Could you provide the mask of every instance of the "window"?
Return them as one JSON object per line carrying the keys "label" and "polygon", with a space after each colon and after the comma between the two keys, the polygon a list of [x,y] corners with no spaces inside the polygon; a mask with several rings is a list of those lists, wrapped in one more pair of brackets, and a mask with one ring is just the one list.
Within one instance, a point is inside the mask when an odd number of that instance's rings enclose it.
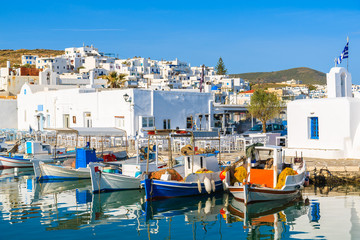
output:
{"label": "window", "polygon": [[118,128],[124,128],[125,126],[125,120],[124,116],[115,116],[115,127]]}
{"label": "window", "polygon": [[319,139],[319,128],[318,117],[310,117],[310,139]]}
{"label": "window", "polygon": [[186,120],[186,127],[187,129],[191,129],[193,126],[193,122],[192,117],[187,117]]}
{"label": "window", "polygon": [[142,127],[147,127],[148,125],[148,118],[147,117],[143,117],[142,120]]}
{"label": "window", "polygon": [[145,116],[141,117],[141,125],[143,128],[150,127],[154,127],[154,117],[143,117]]}
{"label": "window", "polygon": [[276,131],[277,130],[281,130],[281,128],[279,124],[274,124],[273,126],[273,130]]}
{"label": "window", "polygon": [[46,119],[47,121],[47,128],[50,128],[50,115],[48,114]]}
{"label": "window", "polygon": [[149,127],[153,127],[154,125],[154,118],[153,117],[149,117],[148,121],[148,125]]}

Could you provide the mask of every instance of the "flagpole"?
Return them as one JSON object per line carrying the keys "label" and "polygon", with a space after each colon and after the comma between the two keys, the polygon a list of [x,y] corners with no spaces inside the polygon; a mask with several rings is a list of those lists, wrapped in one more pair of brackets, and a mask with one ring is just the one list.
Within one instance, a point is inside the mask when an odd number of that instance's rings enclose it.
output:
{"label": "flagpole", "polygon": [[[349,54],[348,52],[347,63],[347,72],[348,70],[348,66],[349,58]],[[349,37],[347,35],[347,43],[349,43]]]}

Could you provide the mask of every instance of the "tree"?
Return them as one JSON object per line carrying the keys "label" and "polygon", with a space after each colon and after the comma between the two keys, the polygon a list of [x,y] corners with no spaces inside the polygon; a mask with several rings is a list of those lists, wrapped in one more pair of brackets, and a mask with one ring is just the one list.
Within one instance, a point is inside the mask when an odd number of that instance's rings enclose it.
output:
{"label": "tree", "polygon": [[28,64],[23,65],[22,67],[28,68],[32,68],[33,66],[27,63]]}
{"label": "tree", "polygon": [[105,79],[107,79],[109,87],[112,88],[119,88],[123,86],[126,81],[125,76],[127,75],[125,74],[118,74],[117,72],[113,71],[114,72],[110,72],[108,76],[107,74],[105,77]]}
{"label": "tree", "polygon": [[220,57],[217,64],[215,68],[217,75],[226,75],[227,73],[227,68],[226,70],[225,65],[221,57]]}
{"label": "tree", "polygon": [[310,84],[309,86],[308,84],[308,90],[311,91],[312,91],[317,89],[315,86]]}
{"label": "tree", "polygon": [[266,130],[266,122],[271,119],[273,118],[280,113],[281,107],[281,101],[280,101],[275,93],[269,93],[262,89],[258,89],[252,95],[250,100],[250,104],[247,108],[248,112],[254,117],[258,119],[262,122],[263,127],[263,131],[265,134]]}

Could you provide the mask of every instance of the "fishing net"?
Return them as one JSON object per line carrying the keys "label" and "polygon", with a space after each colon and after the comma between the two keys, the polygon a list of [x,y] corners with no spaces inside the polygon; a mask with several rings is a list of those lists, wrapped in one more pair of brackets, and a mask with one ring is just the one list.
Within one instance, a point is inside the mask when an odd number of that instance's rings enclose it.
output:
{"label": "fishing net", "polygon": [[240,182],[241,183],[245,180],[247,176],[247,172],[245,168],[242,166],[235,168],[234,178],[230,180],[232,185],[236,182]]}
{"label": "fishing net", "polygon": [[155,179],[160,180],[161,176],[162,175],[166,173],[166,172],[171,175],[171,180],[180,181],[184,180],[183,179],[182,177],[176,170],[172,169],[164,169],[154,172],[150,173],[150,179]]}
{"label": "fishing net", "polygon": [[[188,144],[181,148],[181,153],[183,156],[187,156],[192,155],[194,154],[193,148],[192,146]],[[203,149],[205,148],[199,148],[199,149],[195,151],[195,154],[201,154],[210,153],[214,153],[216,151],[215,148],[209,148]]]}
{"label": "fishing net", "polygon": [[286,177],[289,176],[293,175],[297,175],[297,172],[290,168],[285,168],[280,174],[278,178],[278,181],[276,186],[275,189],[282,189],[282,188],[285,184]]}
{"label": "fishing net", "polygon": [[185,145],[185,146],[181,148],[181,154],[184,156],[193,155],[194,153],[193,149],[191,145]]}
{"label": "fishing net", "polygon": [[213,171],[209,170],[206,169],[206,168],[202,168],[198,170],[197,169],[196,174],[205,173],[213,173]]}

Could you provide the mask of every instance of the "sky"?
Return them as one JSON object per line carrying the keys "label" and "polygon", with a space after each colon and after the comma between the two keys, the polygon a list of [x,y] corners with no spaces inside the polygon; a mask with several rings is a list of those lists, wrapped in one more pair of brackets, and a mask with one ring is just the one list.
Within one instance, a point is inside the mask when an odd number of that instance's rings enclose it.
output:
{"label": "sky", "polygon": [[[215,66],[221,56],[229,73],[237,73],[275,71],[298,67],[308,67],[326,73],[334,66],[334,59],[340,55],[349,35],[349,70],[352,75],[353,83],[360,85],[360,1],[306,0],[276,1],[263,0],[211,1],[169,1],[158,0],[152,1],[135,0],[99,1],[66,0],[58,1],[7,1],[1,3],[0,18],[0,49],[32,49],[41,48],[62,50],[68,47],[78,47],[92,44],[104,53],[113,53],[122,58],[130,58],[135,56],[148,57],[159,60],[164,59],[171,60],[177,58],[194,66]],[[346,60],[340,66],[346,67]]]}

